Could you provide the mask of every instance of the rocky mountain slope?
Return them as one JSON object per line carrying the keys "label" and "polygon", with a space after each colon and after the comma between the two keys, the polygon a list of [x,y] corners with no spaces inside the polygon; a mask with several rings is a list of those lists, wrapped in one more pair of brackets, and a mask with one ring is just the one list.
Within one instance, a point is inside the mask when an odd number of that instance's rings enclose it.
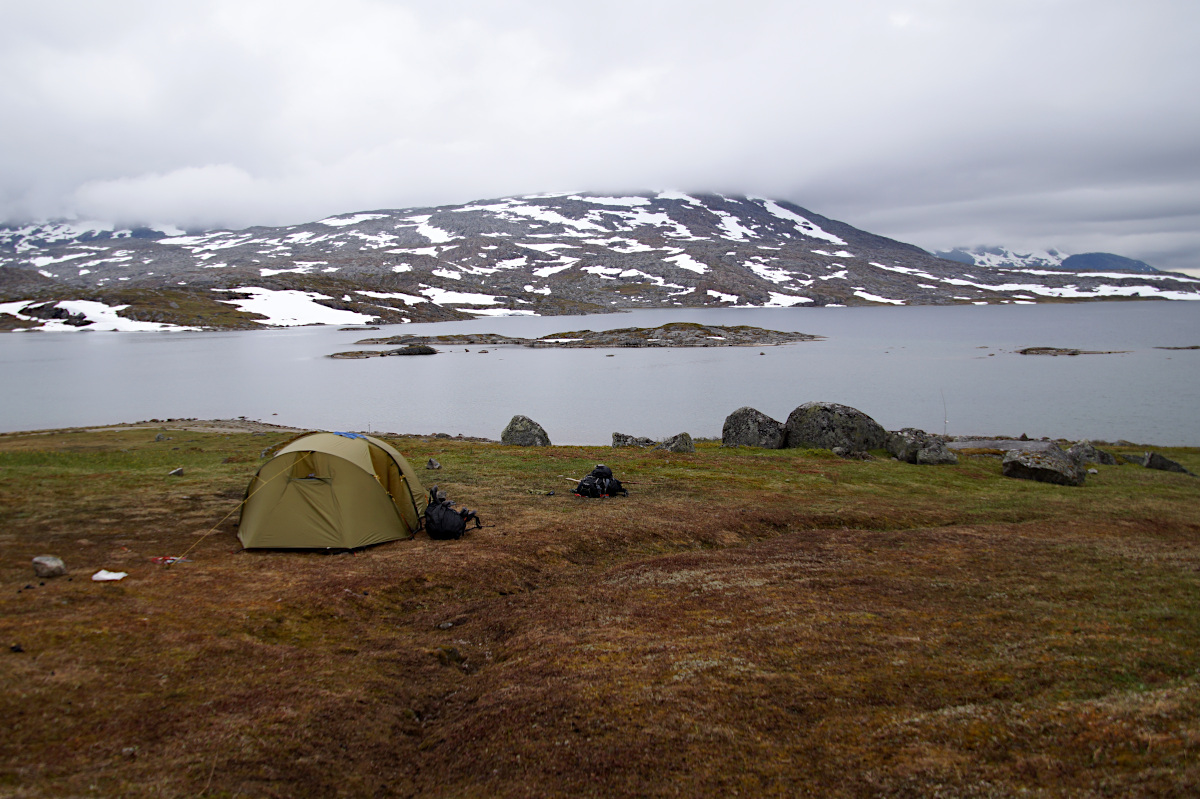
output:
{"label": "rocky mountain slope", "polygon": [[582,193],[505,198],[462,205],[344,214],[297,226],[190,232],[62,223],[0,228],[0,328],[161,329],[165,326],[236,328],[294,324],[435,321],[490,315],[554,315],[658,307],[740,306],[773,307],[834,305],[994,303],[1145,297],[1200,300],[1200,281],[1171,273],[1137,274],[1115,271],[1073,272],[1060,263],[972,266],[934,256],[917,247],[868,233],[786,202],[760,198],[663,192],[611,197]]}

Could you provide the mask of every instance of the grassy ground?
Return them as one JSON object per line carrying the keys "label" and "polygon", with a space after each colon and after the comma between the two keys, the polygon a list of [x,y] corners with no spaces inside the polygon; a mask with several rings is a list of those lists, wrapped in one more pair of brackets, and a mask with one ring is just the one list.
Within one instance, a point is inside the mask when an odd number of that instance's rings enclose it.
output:
{"label": "grassy ground", "polygon": [[[439,439],[390,439],[417,465],[436,457],[443,470],[421,473],[482,515],[487,527],[453,543],[419,537],[350,554],[242,551],[235,536],[236,508],[261,451],[287,436],[171,431],[122,429],[0,436],[0,796],[248,796],[365,795],[511,796],[718,795],[925,796],[1194,796],[1200,781],[1200,479],[1128,466],[1102,468],[1080,489],[1003,479],[996,458],[966,458],[950,468],[836,460],[824,452],[701,448],[695,455],[579,447],[525,449]],[[630,498],[580,501],[560,475],[582,476],[599,460],[632,484]],[[71,574],[39,581],[29,563],[39,553],[62,556]],[[1200,472],[1200,449],[1163,450]],[[186,552],[191,561],[165,569],[149,558]],[[121,583],[93,583],[99,568],[130,573]]]}

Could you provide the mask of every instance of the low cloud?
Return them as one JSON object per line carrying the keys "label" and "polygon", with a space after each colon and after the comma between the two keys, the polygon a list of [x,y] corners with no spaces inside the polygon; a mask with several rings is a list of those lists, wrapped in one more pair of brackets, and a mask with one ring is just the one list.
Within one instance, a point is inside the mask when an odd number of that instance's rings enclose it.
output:
{"label": "low cloud", "polygon": [[1119,253],[1168,269],[1197,266],[1200,183],[1200,108],[1189,100],[1200,73],[1192,32],[1200,28],[1200,7],[1172,2],[953,2],[864,0],[853,13],[816,2],[760,2],[737,7],[707,2],[508,3],[207,1],[184,6],[128,0],[102,4],[51,1],[5,10],[0,31],[0,99],[11,122],[0,130],[0,214],[10,219],[69,216],[196,227],[294,223],[348,211],[427,205],[542,191],[681,188],[785,196],[818,213],[929,248],[984,244]]}

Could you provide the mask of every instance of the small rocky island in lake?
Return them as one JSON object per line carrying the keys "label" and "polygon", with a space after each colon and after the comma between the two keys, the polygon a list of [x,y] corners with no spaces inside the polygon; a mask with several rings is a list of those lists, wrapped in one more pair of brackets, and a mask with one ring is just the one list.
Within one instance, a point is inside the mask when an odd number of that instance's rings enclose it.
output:
{"label": "small rocky island in lake", "polygon": [[1073,356],[1097,354],[1126,354],[1130,351],[1092,351],[1075,349],[1051,347],[1028,347],[1017,351],[1018,354],[1025,355]]}
{"label": "small rocky island in lake", "polygon": [[355,343],[362,345],[392,345],[400,348],[391,350],[364,350],[336,353],[329,357],[350,359],[410,354],[411,347],[489,345],[508,345],[535,348],[634,348],[770,346],[823,339],[818,335],[770,330],[749,326],[719,326],[677,321],[652,328],[626,328],[602,331],[585,330],[564,332],[531,339],[486,333],[476,334],[449,334],[438,336],[405,335],[361,340]]}

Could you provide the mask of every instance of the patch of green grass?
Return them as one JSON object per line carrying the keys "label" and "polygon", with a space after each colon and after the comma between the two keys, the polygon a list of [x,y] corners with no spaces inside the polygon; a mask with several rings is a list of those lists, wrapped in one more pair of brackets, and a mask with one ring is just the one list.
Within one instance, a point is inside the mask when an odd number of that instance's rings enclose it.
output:
{"label": "patch of green grass", "polygon": [[267,318],[259,314],[241,311],[237,307],[218,301],[229,297],[203,288],[193,289],[149,288],[115,288],[102,290],[100,299],[110,305],[129,305],[118,314],[130,319],[179,325],[229,329],[243,329],[260,327],[259,322]]}

